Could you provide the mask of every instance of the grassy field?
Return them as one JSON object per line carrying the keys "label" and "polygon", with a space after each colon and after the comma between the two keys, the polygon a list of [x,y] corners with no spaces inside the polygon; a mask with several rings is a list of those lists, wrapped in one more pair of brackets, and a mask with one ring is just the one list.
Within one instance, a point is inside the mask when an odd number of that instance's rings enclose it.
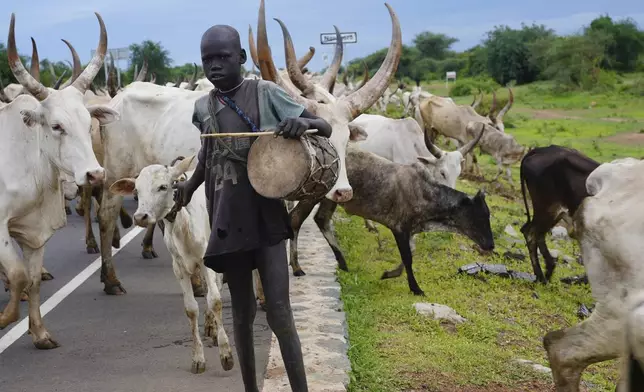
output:
{"label": "grassy field", "polygon": [[[512,361],[521,358],[548,366],[541,340],[546,332],[577,324],[580,320],[577,311],[580,304],[593,305],[589,286],[564,285],[559,278],[583,273],[583,267],[574,261],[567,263],[561,261],[564,255],[576,258],[580,251],[574,241],[548,239],[548,248],[559,250],[560,258],[552,282],[549,286],[491,276],[481,279],[457,274],[459,266],[474,262],[502,263],[515,270],[532,272],[528,257],[523,261],[503,257],[506,251],[527,255],[522,237],[514,238],[504,232],[508,224],[517,232],[526,219],[519,186],[518,163],[513,168],[514,186],[502,180],[500,185],[459,179],[457,189],[472,195],[479,189],[486,189],[498,256],[482,256],[471,248],[472,242],[465,237],[447,233],[424,233],[418,236],[414,262],[415,277],[426,293],[426,298],[412,296],[408,288],[405,275],[395,279],[380,280],[381,273],[398,265],[400,258],[392,234],[385,228],[379,225],[382,247],[378,243],[376,235],[367,231],[361,218],[348,216],[339,208],[336,231],[351,272],[338,271],[348,322],[352,371],[349,392],[410,391],[480,392],[485,391],[550,391],[553,387],[550,374],[544,375]],[[571,146],[602,162],[625,156],[644,157],[644,98],[615,94],[579,94],[560,97],[549,95],[546,84],[515,88],[515,106],[506,117],[506,132],[513,134],[521,144],[530,146],[556,144]],[[583,386],[589,391],[613,391],[617,376],[617,362],[611,361],[589,367],[583,375]],[[468,321],[456,326],[437,322],[416,314],[412,305],[419,301],[440,303],[453,308]],[[497,170],[490,156],[480,154],[479,161],[486,178],[491,178]],[[471,103],[472,97],[456,98],[459,103]],[[428,90],[436,94],[446,95],[444,89]]]}

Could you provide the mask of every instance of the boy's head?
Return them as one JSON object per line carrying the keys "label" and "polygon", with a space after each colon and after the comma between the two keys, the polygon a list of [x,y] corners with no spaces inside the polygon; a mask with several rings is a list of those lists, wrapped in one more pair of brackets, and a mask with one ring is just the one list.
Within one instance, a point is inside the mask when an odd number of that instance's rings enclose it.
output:
{"label": "boy's head", "polygon": [[241,46],[240,36],[237,30],[230,26],[226,25],[215,25],[210,28],[203,34],[201,42],[201,53],[203,70],[208,80],[213,83],[215,87],[225,90],[235,87],[240,82],[241,76],[241,65],[245,63],[247,59],[246,51]]}

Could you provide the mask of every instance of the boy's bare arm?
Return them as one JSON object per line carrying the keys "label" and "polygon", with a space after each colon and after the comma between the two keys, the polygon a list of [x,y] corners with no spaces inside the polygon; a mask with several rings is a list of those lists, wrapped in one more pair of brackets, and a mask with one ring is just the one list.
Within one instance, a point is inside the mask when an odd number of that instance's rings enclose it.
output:
{"label": "boy's bare arm", "polygon": [[298,138],[307,130],[312,129],[316,129],[319,131],[315,134],[321,136],[328,138],[331,136],[332,128],[328,122],[323,119],[316,116],[309,112],[305,109],[299,117],[293,117],[282,120],[278,125],[275,134],[287,138]]}

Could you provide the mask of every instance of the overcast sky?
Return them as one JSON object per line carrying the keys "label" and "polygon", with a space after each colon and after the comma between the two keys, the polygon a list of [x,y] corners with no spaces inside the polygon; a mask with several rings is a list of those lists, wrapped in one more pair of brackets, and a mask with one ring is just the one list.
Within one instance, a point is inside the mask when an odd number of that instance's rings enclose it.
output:
{"label": "overcast sky", "polygon": [[[60,39],[65,38],[73,44],[85,64],[97,43],[99,30],[94,11],[101,13],[107,28],[110,48],[124,47],[147,39],[161,42],[170,53],[176,66],[192,61],[200,64],[199,42],[203,32],[213,24],[228,24],[240,30],[243,46],[247,48],[249,23],[256,30],[259,0],[212,1],[192,0],[26,0],[10,1],[11,7],[3,6],[0,21],[0,41],[6,42],[11,12],[15,12],[17,44],[21,54],[31,55],[30,35],[34,37],[38,45],[40,57],[58,61],[71,59],[68,49]],[[608,14],[615,19],[631,17],[644,29],[644,0],[544,0],[538,1],[492,0],[485,1],[471,0],[449,1],[425,0],[390,0],[390,4],[396,12],[401,22],[404,43],[411,43],[415,35],[423,31],[440,32],[459,39],[452,49],[463,50],[475,45],[484,38],[484,34],[496,25],[520,26],[521,22],[544,24],[561,34],[573,33],[601,14]],[[342,32],[357,32],[358,43],[346,45],[344,62],[362,56],[389,45],[391,37],[391,21],[383,1],[364,0],[265,0],[269,40],[277,66],[282,67],[284,63],[282,33],[273,18],[279,18],[285,23],[292,35],[298,57],[304,54],[310,45],[316,47],[316,54],[308,66],[314,71],[325,66],[323,55],[327,52],[329,62],[332,56],[332,45],[320,45],[320,33],[332,33],[334,23]],[[245,67],[251,68],[250,58]]]}

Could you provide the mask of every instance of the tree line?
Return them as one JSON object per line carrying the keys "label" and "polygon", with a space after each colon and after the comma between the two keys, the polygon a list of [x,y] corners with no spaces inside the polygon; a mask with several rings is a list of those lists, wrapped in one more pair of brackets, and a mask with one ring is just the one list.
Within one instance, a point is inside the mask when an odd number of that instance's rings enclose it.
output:
{"label": "tree line", "polygon": [[[459,39],[428,31],[417,34],[410,45],[404,45],[402,55],[396,76],[401,81],[418,84],[435,80],[444,80],[446,71],[456,71],[458,78],[466,77],[492,81],[501,85],[515,84],[520,85],[542,80],[554,80],[556,89],[564,90],[606,88],[614,86],[618,75],[625,73],[644,71],[644,33],[632,19],[613,20],[610,16],[605,15],[595,19],[576,34],[560,36],[544,25],[522,25],[517,30],[506,26],[497,26],[486,34],[486,38],[479,44],[460,53],[449,49]],[[373,76],[386,55],[387,47],[362,58],[354,59],[347,64],[348,74],[361,75],[364,61]]]}
{"label": "tree line", "polygon": [[[522,25],[518,30],[505,26],[498,26],[486,33],[486,38],[479,44],[460,53],[450,49],[459,39],[442,34],[426,31],[415,36],[411,45],[404,45],[396,76],[398,80],[410,84],[444,79],[446,71],[456,71],[458,79],[473,78],[480,82],[473,84],[457,83],[449,95],[460,95],[471,94],[474,87],[489,90],[494,85],[525,84],[541,80],[555,81],[555,88],[561,90],[612,88],[616,85],[618,76],[624,73],[644,71],[644,33],[632,19],[613,20],[610,16],[605,15],[595,19],[576,34],[560,36],[544,25]],[[130,46],[130,67],[121,73],[122,85],[132,82],[136,65],[140,70],[145,56],[148,62],[148,75],[155,74],[157,83],[177,82],[181,78],[188,82],[194,71],[194,64],[174,65],[169,51],[159,42],[147,40]],[[386,47],[362,58],[353,59],[340,71],[361,78],[364,62],[373,76],[388,53]],[[44,59],[40,62],[41,80],[45,85],[52,86],[56,77],[67,71],[67,77],[71,76],[71,65],[64,61],[54,62]],[[16,82],[8,66],[6,47],[0,41],[0,80],[5,84]],[[95,80],[96,85],[105,85],[105,74],[100,71]],[[24,66],[30,63],[29,56],[22,56]],[[200,64],[197,64],[198,78],[203,76]]]}

